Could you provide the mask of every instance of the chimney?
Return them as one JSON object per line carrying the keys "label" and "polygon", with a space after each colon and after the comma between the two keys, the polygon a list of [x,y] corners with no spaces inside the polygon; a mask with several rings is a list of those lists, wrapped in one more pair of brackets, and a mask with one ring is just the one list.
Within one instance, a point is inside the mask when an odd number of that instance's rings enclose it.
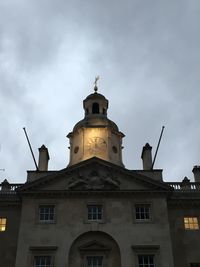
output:
{"label": "chimney", "polygon": [[200,182],[200,166],[198,165],[194,166],[194,167],[192,171],[194,175],[194,181],[196,182]]}
{"label": "chimney", "polygon": [[143,163],[143,170],[151,170],[152,164],[152,156],[151,152],[152,148],[147,142],[146,144],[143,148],[141,156]]}
{"label": "chimney", "polygon": [[48,171],[48,162],[50,158],[49,156],[48,149],[44,146],[46,145],[42,145],[38,150],[39,150],[39,156],[38,167],[39,171]]}

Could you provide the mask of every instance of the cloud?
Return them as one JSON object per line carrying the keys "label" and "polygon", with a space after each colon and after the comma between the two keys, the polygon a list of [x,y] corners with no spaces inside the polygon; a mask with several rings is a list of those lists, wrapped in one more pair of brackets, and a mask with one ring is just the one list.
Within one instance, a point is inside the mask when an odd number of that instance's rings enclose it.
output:
{"label": "cloud", "polygon": [[115,121],[126,135],[124,142],[124,162],[127,167],[133,169],[138,169],[142,166],[140,156],[142,147],[147,141],[156,147],[162,125],[166,127],[155,167],[164,168],[164,180],[180,180],[186,175],[192,177],[191,169],[193,165],[199,163],[199,140],[200,130],[198,114],[200,96],[200,92],[198,88],[200,80],[199,70],[200,56],[199,51],[200,43],[199,30],[200,20],[199,16],[200,8],[200,1],[141,1],[137,0],[115,1],[94,1],[88,0],[83,3],[79,0],[71,1],[60,0],[56,1],[43,0],[39,1],[6,1],[0,2],[0,116],[1,122],[0,141],[2,148],[0,152],[1,167],[6,169],[6,173],[1,173],[2,179],[9,176],[10,181],[25,181],[25,170],[34,168],[23,133],[22,127],[27,126],[36,156],[38,147],[44,143],[49,147],[51,160],[50,168],[60,169],[65,167],[68,162],[68,156],[66,134],[72,130],[74,124],[83,117],[82,101],[92,90],[94,77],[100,74],[99,90],[110,100],[109,117]]}

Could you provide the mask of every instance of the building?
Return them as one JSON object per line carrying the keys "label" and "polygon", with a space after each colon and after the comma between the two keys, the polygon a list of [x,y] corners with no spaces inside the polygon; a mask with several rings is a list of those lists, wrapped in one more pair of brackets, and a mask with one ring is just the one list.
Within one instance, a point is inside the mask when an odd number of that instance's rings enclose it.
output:
{"label": "building", "polygon": [[195,182],[191,182],[185,177],[182,182],[167,183],[163,181],[161,169],[152,169],[151,145],[147,144],[143,147],[142,152],[143,170],[129,170],[125,168],[122,159],[122,140],[124,136],[115,123],[107,118],[108,100],[98,92],[95,85],[95,91],[86,98],[83,102],[85,117],[75,125],[72,132],[67,135],[70,141],[70,161],[67,167],[58,171],[48,171],[48,164],[49,157],[48,150],[44,145],[39,149],[38,171],[28,171],[27,182],[23,184],[10,184],[6,179],[1,183],[0,192],[0,267],[6,267],[200,267],[200,166],[195,166],[193,170]]}

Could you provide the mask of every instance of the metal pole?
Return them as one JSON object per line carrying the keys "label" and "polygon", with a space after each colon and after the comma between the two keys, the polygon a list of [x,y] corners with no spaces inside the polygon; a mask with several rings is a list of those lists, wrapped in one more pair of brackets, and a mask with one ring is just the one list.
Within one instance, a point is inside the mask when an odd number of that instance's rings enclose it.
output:
{"label": "metal pole", "polygon": [[162,126],[162,128],[160,136],[156,150],[152,165],[151,170],[153,170],[153,169],[157,155],[160,144],[162,137],[165,126]]}
{"label": "metal pole", "polygon": [[27,134],[26,131],[25,127],[23,127],[24,132],[29,146],[31,152],[34,162],[37,172],[39,170],[36,162],[32,148]]}

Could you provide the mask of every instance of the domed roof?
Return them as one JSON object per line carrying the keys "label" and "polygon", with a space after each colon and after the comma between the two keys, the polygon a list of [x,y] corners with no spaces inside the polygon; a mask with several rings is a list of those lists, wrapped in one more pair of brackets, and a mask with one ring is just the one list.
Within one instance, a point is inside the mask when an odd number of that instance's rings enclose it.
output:
{"label": "domed roof", "polygon": [[91,99],[98,99],[96,98],[100,99],[107,100],[104,95],[100,94],[96,92],[94,93],[93,93],[87,96],[85,100],[84,101]]}
{"label": "domed roof", "polygon": [[80,121],[74,126],[73,131],[75,131],[79,128],[84,127],[99,127],[97,126],[103,127],[101,126],[108,127],[112,127],[115,131],[119,131],[118,127],[114,122],[110,120],[106,117],[99,114],[94,115],[85,117],[84,119]]}

